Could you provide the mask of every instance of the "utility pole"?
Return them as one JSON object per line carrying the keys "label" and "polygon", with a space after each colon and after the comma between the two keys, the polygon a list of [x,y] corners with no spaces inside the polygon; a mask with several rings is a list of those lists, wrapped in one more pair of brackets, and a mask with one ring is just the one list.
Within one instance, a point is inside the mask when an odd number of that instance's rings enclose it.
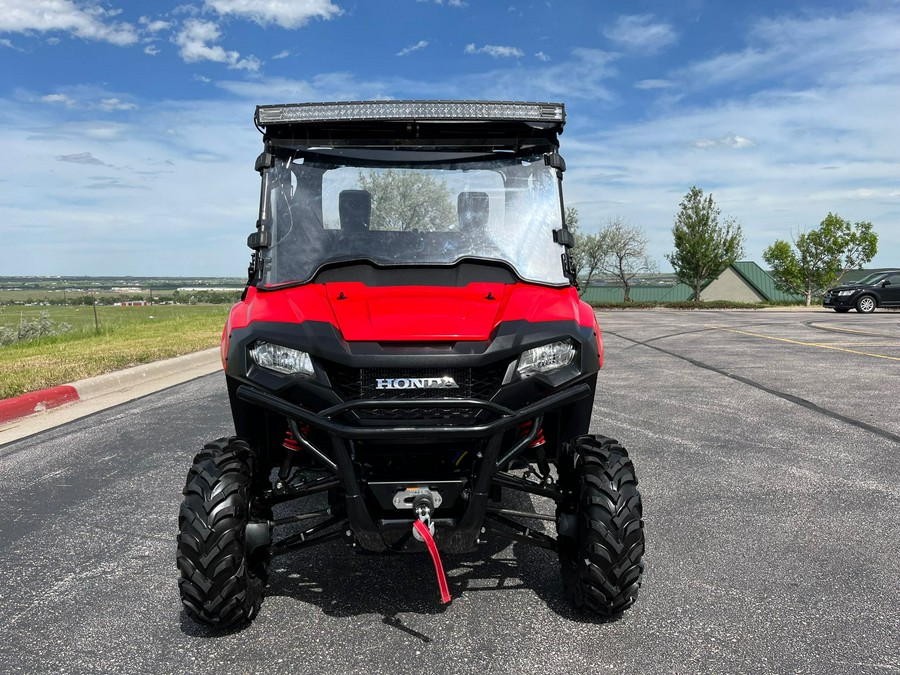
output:
{"label": "utility pole", "polygon": [[91,289],[91,297],[92,301],[93,313],[95,321],[95,333],[99,335],[99,323],[97,311],[97,307],[96,300],[94,296],[94,291],[95,290]]}

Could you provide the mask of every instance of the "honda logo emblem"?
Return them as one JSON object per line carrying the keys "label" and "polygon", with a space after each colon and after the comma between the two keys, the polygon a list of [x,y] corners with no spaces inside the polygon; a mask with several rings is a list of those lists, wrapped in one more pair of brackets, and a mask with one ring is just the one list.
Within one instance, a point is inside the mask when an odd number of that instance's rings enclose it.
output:
{"label": "honda logo emblem", "polygon": [[450,376],[443,376],[439,377],[427,377],[421,378],[411,377],[389,378],[376,378],[376,389],[381,390],[433,389],[458,389],[459,387],[454,378]]}

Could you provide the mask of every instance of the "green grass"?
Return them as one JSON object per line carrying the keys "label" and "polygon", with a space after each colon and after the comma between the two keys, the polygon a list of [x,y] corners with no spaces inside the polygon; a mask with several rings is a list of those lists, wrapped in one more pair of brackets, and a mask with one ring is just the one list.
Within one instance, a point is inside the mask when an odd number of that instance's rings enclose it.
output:
{"label": "green grass", "polygon": [[216,346],[219,342],[229,307],[222,305],[119,307],[98,307],[99,333],[95,329],[92,307],[4,307],[0,317],[0,325],[16,326],[22,318],[34,319],[44,310],[54,322],[65,322],[73,325],[73,331],[67,334],[0,347],[0,399],[62,384],[132,366],[181,355]]}
{"label": "green grass", "polygon": [[[97,321],[101,333],[116,330],[123,326],[150,325],[162,322],[181,319],[197,319],[208,316],[227,317],[228,307],[217,305],[154,305],[138,307],[97,306]],[[71,325],[74,331],[95,332],[95,323],[93,306],[37,306],[5,305],[0,308],[0,324],[13,327],[19,324],[21,319],[32,320],[46,312],[50,319],[57,323],[65,322]]]}

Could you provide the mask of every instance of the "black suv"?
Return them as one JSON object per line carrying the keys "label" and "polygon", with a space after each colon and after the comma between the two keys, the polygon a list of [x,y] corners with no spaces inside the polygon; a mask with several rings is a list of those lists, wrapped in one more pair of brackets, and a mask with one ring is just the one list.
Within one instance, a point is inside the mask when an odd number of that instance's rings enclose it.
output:
{"label": "black suv", "polygon": [[831,308],[840,313],[847,312],[853,308],[862,313],[872,313],[877,306],[886,308],[895,307],[900,308],[900,270],[886,270],[870,274],[865,277],[854,282],[838,286],[827,291],[823,298],[823,307]]}

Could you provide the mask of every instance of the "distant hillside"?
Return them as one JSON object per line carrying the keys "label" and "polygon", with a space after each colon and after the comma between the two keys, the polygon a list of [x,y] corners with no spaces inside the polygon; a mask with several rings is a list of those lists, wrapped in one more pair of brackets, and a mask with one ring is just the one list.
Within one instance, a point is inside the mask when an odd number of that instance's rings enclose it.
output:
{"label": "distant hillside", "polygon": [[202,290],[241,289],[247,283],[245,278],[214,277],[148,277],[126,276],[32,276],[25,277],[0,276],[0,290],[17,291],[121,292],[158,291],[172,291],[182,288]]}

